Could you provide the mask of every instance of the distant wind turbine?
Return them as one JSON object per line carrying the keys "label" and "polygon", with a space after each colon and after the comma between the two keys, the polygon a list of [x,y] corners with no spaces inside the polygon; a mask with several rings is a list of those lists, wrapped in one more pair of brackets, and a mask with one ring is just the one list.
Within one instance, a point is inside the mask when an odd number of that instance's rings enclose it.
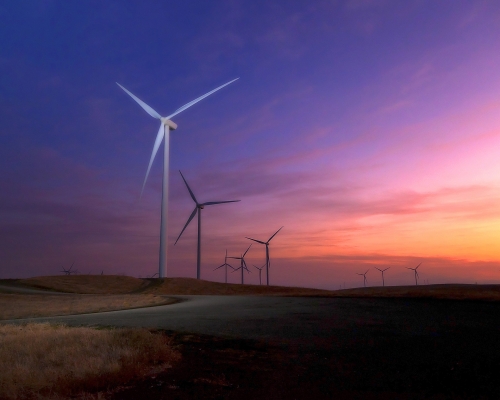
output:
{"label": "distant wind turbine", "polygon": [[79,273],[77,269],[73,269],[74,264],[75,265],[74,261],[68,269],[67,269],[61,266],[62,270],[60,271],[65,274],[63,275],[71,275]]}
{"label": "distant wind turbine", "polygon": [[227,250],[226,248],[225,257],[224,264],[223,264],[218,267],[214,269],[214,271],[220,268],[225,267],[225,283],[227,283],[227,267],[229,266],[234,272],[234,268],[231,265],[227,263],[227,258],[228,258],[227,254]]}
{"label": "distant wind turbine", "polygon": [[382,270],[376,267],[374,267],[382,273],[383,286],[385,286],[384,276],[384,272],[389,269],[391,268],[389,267],[387,268]]}
{"label": "distant wind turbine", "polygon": [[244,284],[244,270],[246,270],[248,274],[250,272],[247,267],[244,258],[251,246],[252,245],[250,245],[245,252],[246,253],[243,253],[241,257],[229,257],[227,258],[238,259],[240,260],[240,267],[233,270],[235,271],[232,272],[235,272],[240,269],[241,269],[241,284]]}
{"label": "distant wind turbine", "polygon": [[369,270],[368,270],[363,274],[358,273],[356,274],[364,277],[364,287],[366,287],[366,284],[367,280],[366,275]]}
{"label": "distant wind turbine", "polygon": [[283,226],[275,232],[266,242],[258,240],[249,237],[245,237],[248,239],[264,245],[266,246],[266,272],[267,286],[269,286],[269,273],[270,263],[269,248],[269,244],[270,242],[283,227]]}
{"label": "distant wind turbine", "polygon": [[198,203],[198,202],[187,182],[181,172],[179,171],[192,199],[195,203],[195,207],[175,242],[174,245],[177,243],[181,236],[184,231],[196,214],[198,214],[198,230],[197,253],[197,279],[200,279],[201,249],[201,210],[206,206],[227,203],[238,202],[241,200],[221,201],[215,201],[202,203]]}
{"label": "distant wind turbine", "polygon": [[258,267],[254,265],[253,265],[255,268],[259,270],[259,284],[262,285],[261,276],[262,269],[267,265],[265,263],[262,267]]}
{"label": "distant wind turbine", "polygon": [[414,271],[415,279],[415,284],[418,285],[418,280],[417,280],[419,277],[417,269],[418,269],[421,264],[420,262],[417,266],[418,267],[412,268],[406,267],[407,269],[412,270]]}
{"label": "distant wind turbine", "polygon": [[61,272],[62,272],[66,275],[72,275],[70,274],[75,273],[77,272],[72,270],[72,269],[75,263],[76,262],[73,262],[70,267],[71,268],[65,269],[63,266]]}
{"label": "distant wind turbine", "polygon": [[167,229],[168,199],[169,159],[169,146],[170,130],[175,130],[178,125],[169,119],[192,106],[207,97],[238,79],[236,78],[197,98],[184,105],[166,117],[163,117],[152,108],[118,83],[116,84],[122,89],[131,97],[151,116],[160,120],[160,125],[153,148],[141,192],[141,197],[143,192],[153,161],[163,139],[165,139],[164,150],[164,158],[162,187],[161,219],[160,236],[159,269],[159,277],[162,278],[166,276],[167,270]]}

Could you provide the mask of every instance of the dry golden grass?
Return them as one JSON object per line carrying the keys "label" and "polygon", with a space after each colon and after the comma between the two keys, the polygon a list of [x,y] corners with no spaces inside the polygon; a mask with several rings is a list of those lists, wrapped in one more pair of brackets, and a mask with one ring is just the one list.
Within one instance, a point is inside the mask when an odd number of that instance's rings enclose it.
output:
{"label": "dry golden grass", "polygon": [[81,276],[64,276],[42,277],[18,280],[17,284],[34,287],[76,293],[131,293],[129,292],[169,295],[261,295],[296,296],[356,297],[423,298],[500,301],[500,285],[477,285],[455,284],[438,285],[373,287],[331,291],[326,290],[291,287],[230,284],[185,278],[141,279],[123,276]]}
{"label": "dry golden grass", "polygon": [[5,294],[0,294],[0,320],[10,319],[64,315],[98,312],[143,307],[172,303],[175,300],[153,295],[42,295]]}
{"label": "dry golden grass", "polygon": [[149,281],[127,276],[99,275],[73,275],[69,276],[63,275],[61,276],[44,276],[18,280],[17,283],[34,288],[38,288],[70,293],[95,294],[122,294],[141,291],[144,288],[149,285]]}
{"label": "dry golden grass", "polygon": [[446,284],[440,285],[404,286],[380,287],[373,287],[350,289],[342,290],[331,292],[330,296],[339,297],[360,297],[383,298],[427,298],[436,299],[467,300],[500,301],[500,285]]}
{"label": "dry golden grass", "polygon": [[154,280],[156,282],[145,289],[143,293],[150,293],[168,295],[265,295],[288,296],[339,297],[361,297],[384,298],[426,298],[460,300],[471,300],[500,301],[500,285],[476,285],[454,284],[412,286],[396,286],[359,288],[333,291],[316,289],[289,287],[230,284],[211,282],[189,278],[166,278]]}
{"label": "dry golden grass", "polygon": [[23,398],[68,398],[72,396],[83,398],[103,398],[98,392],[168,368],[181,357],[169,344],[169,339],[162,334],[150,332],[144,329],[125,329],[99,330],[88,328],[71,328],[46,324],[29,324],[25,325],[0,325],[0,398],[12,399]]}
{"label": "dry golden grass", "polygon": [[212,282],[190,278],[164,278],[160,279],[155,279],[153,283],[144,290],[144,293],[171,295],[268,295],[291,296],[315,296],[327,295],[333,292],[325,290],[303,288],[256,285],[226,284],[224,283]]}

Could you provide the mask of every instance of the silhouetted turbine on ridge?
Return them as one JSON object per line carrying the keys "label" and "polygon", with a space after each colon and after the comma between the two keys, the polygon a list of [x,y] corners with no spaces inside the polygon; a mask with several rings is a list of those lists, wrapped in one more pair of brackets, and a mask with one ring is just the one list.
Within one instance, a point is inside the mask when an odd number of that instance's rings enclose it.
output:
{"label": "silhouetted turbine on ridge", "polygon": [[250,273],[250,272],[247,267],[244,258],[251,246],[252,245],[250,245],[245,252],[241,257],[229,257],[227,258],[238,259],[240,260],[240,267],[233,270],[235,271],[232,272],[235,272],[240,269],[241,269],[241,284],[244,284],[244,269],[248,272],[246,273]]}
{"label": "silhouetted turbine on ridge", "polygon": [[227,258],[228,258],[227,254],[227,250],[226,248],[225,257],[224,264],[223,264],[218,267],[214,269],[214,271],[220,268],[225,267],[225,283],[227,283],[227,267],[229,266],[234,272],[234,268],[231,265],[227,263]]}
{"label": "silhouetted turbine on ridge", "polygon": [[415,277],[415,284],[418,285],[417,277],[418,279],[419,277],[418,272],[417,270],[421,264],[420,262],[417,266],[418,267],[412,268],[406,267],[407,269],[412,270],[414,271]]}
{"label": "silhouetted turbine on ridge", "polygon": [[76,271],[72,271],[73,265],[74,267],[75,262],[73,262],[70,267],[69,269],[65,269],[63,266],[61,272],[62,272],[66,275],[71,275],[72,273],[76,273]]}
{"label": "silhouetted turbine on ridge", "polygon": [[384,275],[384,271],[388,270],[389,268],[390,270],[390,267],[386,268],[387,269],[382,270],[376,267],[374,267],[382,273],[383,286],[385,286]]}
{"label": "silhouetted turbine on ridge", "polygon": [[283,227],[283,226],[277,231],[269,238],[267,242],[265,242],[248,237],[245,237],[248,239],[264,245],[266,246],[266,274],[267,286],[269,286],[269,272],[270,264],[269,247],[269,243]]}
{"label": "silhouetted turbine on ridge", "polygon": [[254,265],[253,266],[257,269],[259,270],[259,284],[262,285],[261,279],[261,275],[262,269],[267,265],[265,264],[261,267],[260,268]]}
{"label": "silhouetted turbine on ridge", "polygon": [[364,277],[364,287],[366,287],[366,281],[367,283],[366,275],[369,270],[368,270],[363,274],[358,273],[356,274]]}
{"label": "silhouetted turbine on ridge", "polygon": [[157,152],[164,138],[164,159],[163,168],[162,191],[161,213],[160,236],[159,269],[159,277],[162,278],[166,276],[167,262],[167,225],[168,203],[168,191],[169,187],[168,183],[169,175],[169,145],[170,131],[177,129],[177,125],[169,119],[189,108],[195,104],[238,79],[236,78],[197,98],[182,106],[166,117],[163,117],[151,107],[133,94],[121,85],[117,83],[117,85],[127,93],[133,99],[152,117],[160,120],[160,126],[155,141],[147,170],[141,192],[141,197],[153,162]]}
{"label": "silhouetted turbine on ridge", "polygon": [[241,200],[221,201],[211,202],[199,203],[193,193],[184,177],[180,171],[179,171],[184,182],[189,192],[192,199],[195,203],[195,207],[193,211],[187,221],[185,225],[174,244],[175,245],[180,238],[182,234],[195,215],[198,214],[198,230],[197,253],[197,279],[200,279],[201,250],[201,210],[206,206],[227,203],[235,202],[239,202]]}

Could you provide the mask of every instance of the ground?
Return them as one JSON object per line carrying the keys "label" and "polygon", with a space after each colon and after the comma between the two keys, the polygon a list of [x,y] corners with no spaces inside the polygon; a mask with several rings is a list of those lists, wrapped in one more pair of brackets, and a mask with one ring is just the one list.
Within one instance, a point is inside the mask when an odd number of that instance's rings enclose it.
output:
{"label": "ground", "polygon": [[[273,294],[271,288],[255,290],[259,297],[223,296],[187,297],[184,302],[149,309],[57,318],[72,324],[134,324],[138,321],[173,338],[173,343],[183,356],[174,368],[145,379],[128,382],[120,387],[108,388],[105,397],[116,399],[189,399],[196,398],[219,399],[332,399],[500,399],[500,386],[496,372],[500,369],[499,320],[498,285],[434,285],[427,287],[372,288],[334,292],[315,292],[302,289],[279,288]],[[189,280],[173,281],[127,281],[126,285],[135,293],[165,293],[169,287],[178,291],[187,286],[190,293],[215,289],[217,294],[238,291],[247,296],[252,287],[231,288],[198,281],[189,287]],[[72,276],[72,290],[88,290],[89,282],[79,284]],[[304,293],[307,297],[261,297],[279,294],[288,296],[295,291]],[[58,280],[58,285],[68,285],[68,281]],[[118,283],[113,290],[124,291]],[[44,279],[44,285],[49,287],[50,279]],[[41,287],[39,278],[35,287]],[[15,283],[24,287],[23,281]]]}

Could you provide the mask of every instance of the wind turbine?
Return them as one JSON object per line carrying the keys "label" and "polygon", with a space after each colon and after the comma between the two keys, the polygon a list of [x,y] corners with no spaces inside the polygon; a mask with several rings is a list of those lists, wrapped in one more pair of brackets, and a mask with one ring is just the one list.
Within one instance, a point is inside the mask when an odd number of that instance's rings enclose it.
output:
{"label": "wind turbine", "polygon": [[364,287],[366,287],[366,281],[367,283],[366,275],[369,270],[368,270],[363,274],[358,273],[356,274],[364,277]]}
{"label": "wind turbine", "polygon": [[384,271],[388,270],[390,267],[387,268],[382,270],[376,267],[374,267],[382,273],[383,285],[384,286],[385,286],[384,275]]}
{"label": "wind turbine", "polygon": [[270,266],[269,247],[269,243],[283,227],[283,226],[277,231],[269,238],[267,242],[265,242],[248,237],[245,237],[248,239],[264,245],[266,246],[266,270],[267,286],[269,286],[269,270]]}
{"label": "wind turbine", "polygon": [[407,269],[412,270],[414,271],[415,277],[415,284],[418,285],[417,277],[418,279],[419,277],[418,272],[417,270],[421,264],[420,262],[417,266],[418,267],[412,268],[406,267]]}
{"label": "wind turbine", "polygon": [[218,267],[214,269],[214,271],[220,268],[225,267],[225,283],[227,283],[227,267],[229,266],[234,272],[234,268],[231,265],[227,263],[227,258],[228,258],[227,254],[227,250],[226,248],[225,259],[224,264],[223,264]]}
{"label": "wind turbine", "polygon": [[240,267],[233,270],[235,271],[232,272],[236,272],[237,270],[241,269],[241,284],[244,284],[244,268],[249,274],[250,272],[247,267],[244,258],[251,246],[252,245],[250,245],[245,252],[241,257],[229,257],[227,258],[238,259],[240,260]]}
{"label": "wind turbine", "polygon": [[73,265],[74,267],[75,262],[73,262],[70,267],[69,269],[65,269],[63,266],[61,272],[62,272],[66,275],[71,275],[72,273],[76,273],[76,271],[72,271]]}
{"label": "wind turbine", "polygon": [[184,182],[189,192],[191,197],[195,203],[195,207],[193,211],[187,221],[185,225],[174,244],[175,245],[178,241],[186,228],[197,213],[198,215],[198,231],[197,254],[197,279],[200,279],[200,274],[201,252],[201,210],[206,206],[227,203],[235,202],[239,202],[241,200],[222,201],[199,203],[194,195],[187,182],[181,172],[179,171]]}
{"label": "wind turbine", "polygon": [[153,148],[145,177],[141,191],[141,198],[154,159],[163,139],[165,139],[164,148],[164,158],[162,187],[161,219],[160,236],[159,269],[159,277],[162,278],[166,276],[167,264],[167,233],[168,195],[169,163],[169,154],[170,130],[175,130],[178,125],[169,119],[192,106],[212,94],[240,78],[236,78],[197,98],[179,108],[166,117],[163,117],[152,108],[121,85],[116,82],[118,86],[122,89],[131,97],[151,116],[160,120],[160,125]]}
{"label": "wind turbine", "polygon": [[261,267],[260,268],[254,265],[253,266],[257,269],[259,270],[259,284],[262,285],[261,279],[261,275],[262,269],[267,265],[265,264]]}

